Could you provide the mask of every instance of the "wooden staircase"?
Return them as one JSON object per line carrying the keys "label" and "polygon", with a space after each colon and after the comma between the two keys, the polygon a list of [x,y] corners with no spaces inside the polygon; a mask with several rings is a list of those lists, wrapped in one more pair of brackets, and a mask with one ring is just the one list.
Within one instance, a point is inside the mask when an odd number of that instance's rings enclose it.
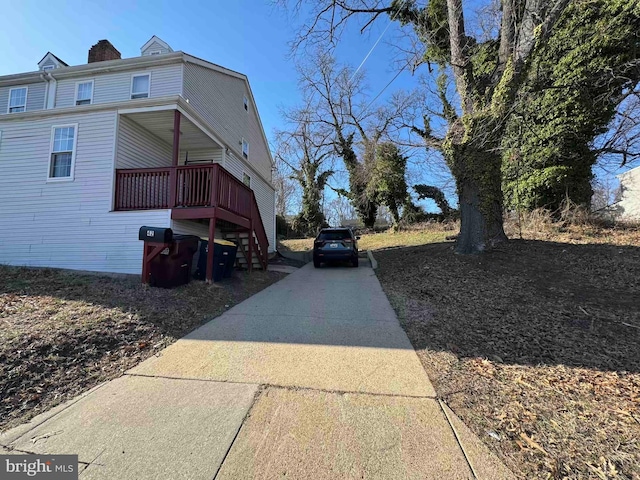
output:
{"label": "wooden staircase", "polygon": [[237,244],[238,248],[236,260],[236,267],[250,270],[254,269],[264,269],[264,267],[262,259],[267,257],[260,244],[255,233],[252,234],[253,240],[253,253],[251,257],[252,263],[251,268],[249,268],[247,258],[248,258],[249,244],[249,232],[243,232],[233,231],[231,232],[223,232],[223,238]]}

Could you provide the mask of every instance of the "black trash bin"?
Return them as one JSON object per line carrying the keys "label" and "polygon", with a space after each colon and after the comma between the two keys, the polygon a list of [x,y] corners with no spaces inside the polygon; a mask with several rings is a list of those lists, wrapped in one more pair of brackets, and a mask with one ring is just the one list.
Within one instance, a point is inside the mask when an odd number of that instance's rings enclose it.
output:
{"label": "black trash bin", "polygon": [[223,251],[226,251],[228,254],[225,259],[226,261],[224,273],[224,278],[229,278],[232,276],[233,270],[236,260],[238,247],[237,244],[231,241],[225,241],[225,244],[223,244]]}
{"label": "black trash bin", "polygon": [[[213,281],[216,282],[221,281],[224,277],[225,271],[231,251],[235,244],[224,240],[214,240],[213,273]],[[198,265],[195,273],[194,278],[205,281],[206,277],[208,250],[208,240],[201,240],[200,245],[200,251],[198,261]]]}
{"label": "black trash bin", "polygon": [[188,283],[190,279],[193,257],[198,248],[199,237],[190,235],[173,235],[172,241],[167,248],[152,260],[150,266],[150,285],[165,288],[171,288]]}

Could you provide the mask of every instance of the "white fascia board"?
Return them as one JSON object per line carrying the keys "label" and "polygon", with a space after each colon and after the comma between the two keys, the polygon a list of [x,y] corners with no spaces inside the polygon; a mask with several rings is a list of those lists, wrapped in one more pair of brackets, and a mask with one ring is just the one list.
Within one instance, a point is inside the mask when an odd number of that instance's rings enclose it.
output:
{"label": "white fascia board", "polygon": [[63,108],[58,108],[16,113],[0,116],[0,124],[7,122],[31,120],[31,119],[53,117],[72,114],[76,115],[105,110],[126,111],[129,113],[141,112],[157,106],[165,110],[175,109],[181,97],[174,95],[173,96],[150,98],[152,99],[127,100],[116,102],[94,104],[83,106],[81,110],[75,105]]}

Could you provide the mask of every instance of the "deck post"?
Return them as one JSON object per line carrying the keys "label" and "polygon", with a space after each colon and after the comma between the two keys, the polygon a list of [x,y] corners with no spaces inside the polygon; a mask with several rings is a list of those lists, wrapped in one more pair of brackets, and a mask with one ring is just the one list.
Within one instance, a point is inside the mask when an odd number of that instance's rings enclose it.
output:
{"label": "deck post", "polygon": [[177,173],[176,169],[178,165],[180,146],[180,131],[181,115],[180,111],[176,109],[174,112],[173,146],[172,157],[172,168],[170,174],[170,189],[169,208],[173,208],[176,206],[177,196]]}
{"label": "deck post", "polygon": [[215,216],[209,219],[209,230],[208,249],[207,256],[206,279],[206,283],[210,284],[213,282],[214,254],[214,247],[216,218]]}
{"label": "deck post", "polygon": [[253,219],[251,219],[251,224],[250,228],[248,232],[248,255],[247,261],[248,259],[248,265],[247,265],[249,273],[250,272],[252,272],[253,266],[253,249],[254,245],[253,238]]}
{"label": "deck post", "polygon": [[142,269],[142,285],[149,285],[150,267],[152,260],[156,258],[165,248],[169,247],[169,244],[163,243],[144,242]]}

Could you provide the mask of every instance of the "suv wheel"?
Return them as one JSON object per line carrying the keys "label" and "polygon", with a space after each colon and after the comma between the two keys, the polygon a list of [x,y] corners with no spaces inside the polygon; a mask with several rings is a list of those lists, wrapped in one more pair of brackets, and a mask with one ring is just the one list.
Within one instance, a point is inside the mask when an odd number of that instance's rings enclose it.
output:
{"label": "suv wheel", "polygon": [[359,260],[357,255],[353,257],[351,263],[352,267],[357,268],[359,264]]}
{"label": "suv wheel", "polygon": [[315,268],[320,268],[321,264],[321,263],[318,258],[314,257],[313,259],[313,263]]}

